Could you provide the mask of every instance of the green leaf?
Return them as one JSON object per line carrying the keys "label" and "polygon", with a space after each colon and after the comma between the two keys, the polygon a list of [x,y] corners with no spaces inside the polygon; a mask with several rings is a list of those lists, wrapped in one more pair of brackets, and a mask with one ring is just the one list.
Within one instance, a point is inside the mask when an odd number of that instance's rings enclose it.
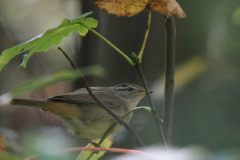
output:
{"label": "green leaf", "polygon": [[[101,148],[110,148],[113,142],[112,141],[111,136],[108,136],[103,142],[101,145]],[[92,153],[92,151],[82,151],[79,155],[76,160],[84,160],[88,158]],[[101,151],[97,154],[92,155],[91,160],[97,160],[104,155],[106,151]],[[89,143],[86,147],[94,147],[93,145]],[[100,139],[96,141],[97,142],[101,141],[100,140]]]}
{"label": "green leaf", "polygon": [[52,45],[56,45],[60,44],[63,38],[69,36],[70,33],[74,31],[78,31],[78,32],[81,36],[85,36],[88,32],[88,29],[80,24],[80,22],[84,22],[89,28],[96,28],[98,24],[97,20],[96,20],[92,18],[84,18],[87,16],[91,14],[93,12],[88,12],[78,17],[71,19],[64,19],[60,25],[54,28],[50,29],[43,33],[25,42],[8,49],[3,51],[1,56],[0,57],[0,72],[4,66],[14,57],[19,54],[25,51],[30,50],[29,54],[25,58],[24,62],[20,65],[26,68],[26,64],[30,57],[36,52],[43,51],[47,51]]}
{"label": "green leaf", "polygon": [[[81,78],[79,73],[78,72],[78,71],[71,69],[61,69],[59,70],[54,72],[49,75],[43,77],[30,80],[26,81],[21,84],[17,86],[9,92],[6,93],[0,96],[0,106],[6,103],[11,99],[19,96],[23,94],[45,88],[46,87],[50,85],[65,81],[75,80],[79,78]],[[104,71],[102,70],[104,69],[98,66],[91,66],[93,67],[89,67],[81,69],[81,73],[86,76],[91,75],[98,76],[98,77],[102,75]]]}

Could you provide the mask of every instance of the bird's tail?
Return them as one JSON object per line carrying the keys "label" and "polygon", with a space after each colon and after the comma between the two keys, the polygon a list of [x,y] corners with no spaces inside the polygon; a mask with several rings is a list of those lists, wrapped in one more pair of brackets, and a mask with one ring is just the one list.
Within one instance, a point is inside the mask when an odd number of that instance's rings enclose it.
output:
{"label": "bird's tail", "polygon": [[10,105],[26,106],[30,107],[34,107],[43,109],[47,110],[49,107],[51,102],[43,100],[29,99],[12,99],[7,103]]}
{"label": "bird's tail", "polygon": [[40,108],[44,110],[49,111],[56,115],[58,115],[63,118],[70,117],[78,117],[79,115],[79,108],[77,105],[70,103],[58,102],[42,100],[30,99],[12,99],[7,103],[10,105],[26,106],[31,107]]}

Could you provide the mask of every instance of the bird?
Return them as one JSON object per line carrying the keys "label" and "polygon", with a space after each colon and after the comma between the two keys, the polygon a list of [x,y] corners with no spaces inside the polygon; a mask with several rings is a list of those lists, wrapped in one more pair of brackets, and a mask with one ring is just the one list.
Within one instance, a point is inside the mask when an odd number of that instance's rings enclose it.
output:
{"label": "bird", "polygon": [[[80,138],[81,138],[91,143],[93,139],[93,141],[101,138],[104,134],[104,133],[117,121],[91,97],[85,87],[73,92],[61,95],[57,95],[46,99],[47,100],[27,99],[12,99],[7,103],[10,105],[14,105],[32,107],[39,108],[45,111],[48,111],[52,113],[61,117],[64,123],[64,126],[67,126],[69,132]],[[120,116],[136,107],[140,101],[146,94],[145,90],[143,87],[133,84],[127,83],[124,83],[109,87],[89,87],[95,96],[103,102],[107,106],[116,114]],[[110,134],[114,134],[125,127],[122,125],[118,124],[112,131]],[[124,118],[127,123],[131,120],[133,112]]]}

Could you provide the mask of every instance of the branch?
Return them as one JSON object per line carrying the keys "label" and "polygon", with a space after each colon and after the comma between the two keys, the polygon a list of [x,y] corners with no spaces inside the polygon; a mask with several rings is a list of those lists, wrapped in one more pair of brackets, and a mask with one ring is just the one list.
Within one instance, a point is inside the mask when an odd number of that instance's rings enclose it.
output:
{"label": "branch", "polygon": [[149,7],[148,12],[148,23],[147,28],[144,39],[142,47],[140,52],[138,56],[139,62],[140,64],[142,60],[143,51],[144,51],[147,40],[149,34],[151,22],[151,10]]}
{"label": "branch", "polygon": [[170,145],[172,140],[172,129],[173,113],[174,93],[174,84],[175,78],[174,80],[175,64],[175,47],[176,33],[174,17],[165,18],[165,22],[166,38],[166,43],[165,68],[165,81],[164,100],[164,110],[163,117],[164,115],[163,124],[164,133],[166,140],[167,144]]}
{"label": "branch", "polygon": [[143,53],[147,40],[149,33],[151,21],[151,11],[152,10],[148,9],[148,24],[146,32],[143,43],[141,50],[137,58],[135,54],[136,53],[132,53],[132,60],[136,63],[135,68],[136,68],[138,72],[146,92],[148,99],[150,103],[152,117],[154,118],[156,125],[162,140],[163,144],[164,144],[166,148],[167,146],[163,131],[162,123],[158,116],[158,114],[155,107],[152,99],[151,98],[148,86],[145,78],[141,68],[140,64],[142,60],[142,57]]}
{"label": "branch", "polygon": [[133,66],[135,66],[135,63],[125,54],[119,49],[104,37],[100,34],[91,28],[87,26],[87,25],[82,22],[80,22],[80,24],[95,34],[99,37],[114,49],[120,54]]}
{"label": "branch", "polygon": [[70,59],[70,58],[59,46],[58,48],[65,56],[69,61],[73,68],[77,70],[82,77],[82,79],[86,88],[89,93],[90,97],[91,95],[93,99],[104,109],[111,115],[121,124],[125,126],[125,127],[133,136],[136,142],[139,146],[144,146],[143,142],[141,140],[134,130],[130,127],[131,126],[127,123],[121,118],[117,115],[107,106],[102,103],[102,101],[97,98],[93,93],[90,88],[88,83],[86,79],[78,69],[74,62]]}
{"label": "branch", "polygon": [[162,141],[166,148],[167,146],[167,145],[163,131],[162,123],[159,118],[154,104],[152,99],[151,98],[148,86],[145,78],[140,65],[141,64],[137,63],[136,66],[135,66],[138,72],[141,79],[147,95],[148,99],[150,103],[152,117],[154,118],[157,128],[161,137]]}

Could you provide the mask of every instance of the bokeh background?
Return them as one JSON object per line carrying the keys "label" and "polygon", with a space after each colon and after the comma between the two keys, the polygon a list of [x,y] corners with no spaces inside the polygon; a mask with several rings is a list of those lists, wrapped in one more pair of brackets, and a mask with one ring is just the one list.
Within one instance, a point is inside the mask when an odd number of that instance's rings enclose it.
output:
{"label": "bokeh background", "polygon": [[[220,152],[240,148],[240,55],[240,0],[205,0],[199,1],[177,0],[187,15],[184,19],[175,18],[177,31],[176,52],[176,87],[174,107],[173,132],[173,146],[182,148],[191,145],[200,145],[213,152]],[[99,21],[99,26],[95,29],[129,56],[133,50],[137,54],[140,50],[145,33],[147,22],[147,9],[134,17],[116,17],[101,10],[90,0],[7,0],[0,0],[0,52],[15,45],[23,42],[43,32],[60,24],[64,18],[73,18],[85,12],[93,11],[92,17]],[[7,139],[9,148],[14,154],[24,157],[39,153],[52,154],[51,150],[74,147],[85,146],[87,143],[65,132],[61,124],[61,119],[53,114],[32,108],[14,106],[0,107],[0,135],[4,135]],[[90,33],[82,39],[77,33],[72,33],[69,37],[65,38],[60,45],[74,60],[79,67],[99,64],[106,70],[106,74],[103,78],[87,77],[91,86],[110,86],[126,82],[142,85],[136,69],[129,65],[127,61],[94,34]],[[0,96],[26,80],[46,75],[57,69],[65,67],[72,68],[55,45],[49,51],[36,53],[30,59],[26,68],[15,69],[21,64],[23,55],[22,53],[9,62],[0,74]],[[165,31],[163,15],[153,12],[151,30],[143,57],[142,68],[151,89],[155,91],[153,98],[159,114],[162,118],[163,90]],[[137,132],[146,146],[160,144],[161,140],[153,120],[149,114],[143,111],[135,113],[130,124]],[[83,86],[82,81],[60,83],[39,91],[23,95],[21,97],[43,99],[55,95],[71,92]],[[136,148],[137,146],[130,134],[125,129],[117,133],[112,147],[125,148]],[[63,156],[67,159],[74,159],[79,153],[75,152]],[[138,106],[149,106],[146,97]],[[103,159],[111,159],[113,153],[107,153]]]}

